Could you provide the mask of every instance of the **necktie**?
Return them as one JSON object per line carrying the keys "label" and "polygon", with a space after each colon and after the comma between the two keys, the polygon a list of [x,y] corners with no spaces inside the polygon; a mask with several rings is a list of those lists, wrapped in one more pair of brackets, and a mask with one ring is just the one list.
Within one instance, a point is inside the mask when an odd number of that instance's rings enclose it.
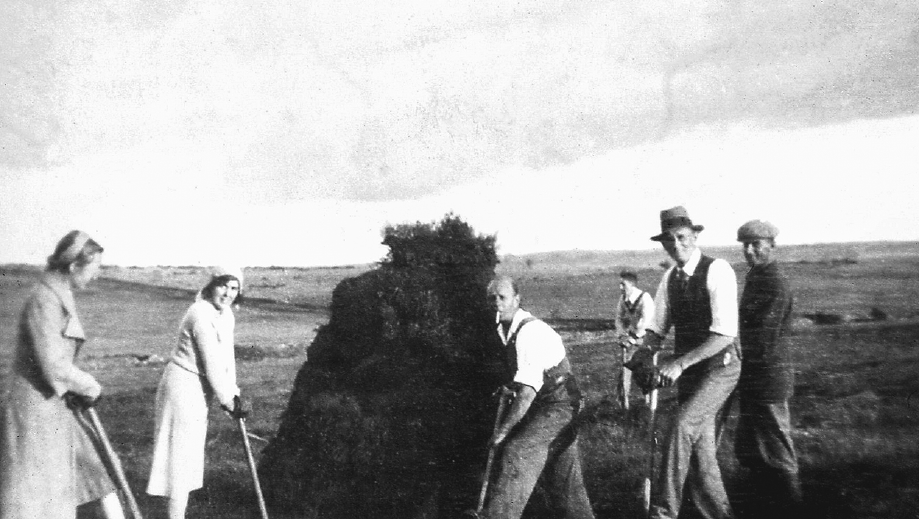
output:
{"label": "necktie", "polygon": [[683,293],[687,290],[689,278],[688,274],[683,269],[679,268],[677,274],[677,278],[679,290]]}

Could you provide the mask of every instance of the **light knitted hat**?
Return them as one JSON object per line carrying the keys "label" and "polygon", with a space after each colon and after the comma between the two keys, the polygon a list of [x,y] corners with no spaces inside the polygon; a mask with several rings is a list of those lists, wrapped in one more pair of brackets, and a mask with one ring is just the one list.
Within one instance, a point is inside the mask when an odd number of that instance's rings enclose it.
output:
{"label": "light knitted hat", "polygon": [[212,278],[223,276],[231,276],[237,279],[240,285],[240,289],[243,290],[244,279],[242,269],[238,267],[223,265],[221,266],[215,266],[210,269],[210,273]]}

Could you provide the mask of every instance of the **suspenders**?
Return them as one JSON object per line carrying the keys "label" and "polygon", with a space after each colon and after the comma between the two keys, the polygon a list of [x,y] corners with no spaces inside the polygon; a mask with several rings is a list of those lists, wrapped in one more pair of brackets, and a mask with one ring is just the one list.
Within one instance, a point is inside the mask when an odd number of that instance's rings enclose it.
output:
{"label": "suspenders", "polygon": [[645,291],[641,291],[641,292],[637,299],[632,303],[626,300],[624,302],[629,313],[633,316],[637,309],[640,304],[643,297],[646,293]]}
{"label": "suspenders", "polygon": [[528,317],[522,320],[508,339],[506,343],[506,356],[507,368],[513,376],[517,368],[517,353],[516,348],[517,336],[524,325],[530,322],[537,320],[534,316]]}
{"label": "suspenders", "polygon": [[[575,379],[571,375],[571,370],[567,355],[555,366],[545,371],[542,388],[536,388],[538,393],[536,401],[577,401],[581,399],[581,393]],[[517,366],[517,359],[516,344],[518,334],[524,325],[538,319],[532,316],[522,320],[507,341],[506,346],[506,356],[507,366],[510,376],[514,376]]]}

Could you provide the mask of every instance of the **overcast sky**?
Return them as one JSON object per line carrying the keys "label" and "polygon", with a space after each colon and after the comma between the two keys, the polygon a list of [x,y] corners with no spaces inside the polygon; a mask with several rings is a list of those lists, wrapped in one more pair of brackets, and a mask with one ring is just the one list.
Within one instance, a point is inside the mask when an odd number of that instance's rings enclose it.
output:
{"label": "overcast sky", "polygon": [[652,249],[660,210],[681,203],[705,229],[701,244],[732,244],[737,226],[752,218],[772,219],[781,229],[780,243],[919,239],[918,2],[908,1],[561,1],[503,2],[499,7],[461,0],[385,2],[358,0],[272,2],[144,0],[6,1],[0,7],[0,262],[42,263],[60,236],[74,227],[91,232],[106,249],[106,262],[125,265],[238,263],[242,265],[328,265],[377,261],[383,254],[379,235],[384,224],[437,220],[452,210],[482,232],[497,235],[501,254],[565,249]]}

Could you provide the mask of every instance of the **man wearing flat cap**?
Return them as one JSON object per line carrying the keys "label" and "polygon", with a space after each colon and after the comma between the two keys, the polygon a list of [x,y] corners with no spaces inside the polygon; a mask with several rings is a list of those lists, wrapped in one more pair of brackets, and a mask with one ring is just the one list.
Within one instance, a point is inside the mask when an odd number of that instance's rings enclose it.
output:
{"label": "man wearing flat cap", "polygon": [[753,491],[744,496],[742,504],[747,517],[792,517],[801,499],[798,465],[790,430],[789,398],[793,395],[794,376],[788,344],[792,319],[793,297],[788,281],[774,258],[775,239],[779,232],[777,227],[766,221],[752,220],[740,227],[737,236],[749,267],[740,304],[740,334],[743,358],[739,390],[740,413],[735,448],[739,463],[749,471],[749,483],[745,487]]}
{"label": "man wearing flat cap", "polygon": [[651,519],[678,518],[684,491],[688,491],[691,502],[703,519],[731,518],[732,513],[717,461],[716,421],[738,381],[741,367],[739,349],[736,340],[738,328],[737,286],[735,273],[726,261],[703,255],[697,245],[697,238],[704,226],[694,224],[684,207],[678,206],[660,212],[661,233],[650,239],[660,242],[667,253],[677,264],[664,273],[656,293],[653,323],[645,336],[644,347],[658,349],[670,329],[675,328],[675,355],[657,367],[655,383],[660,386],[677,385],[677,409],[667,437],[651,503]]}

